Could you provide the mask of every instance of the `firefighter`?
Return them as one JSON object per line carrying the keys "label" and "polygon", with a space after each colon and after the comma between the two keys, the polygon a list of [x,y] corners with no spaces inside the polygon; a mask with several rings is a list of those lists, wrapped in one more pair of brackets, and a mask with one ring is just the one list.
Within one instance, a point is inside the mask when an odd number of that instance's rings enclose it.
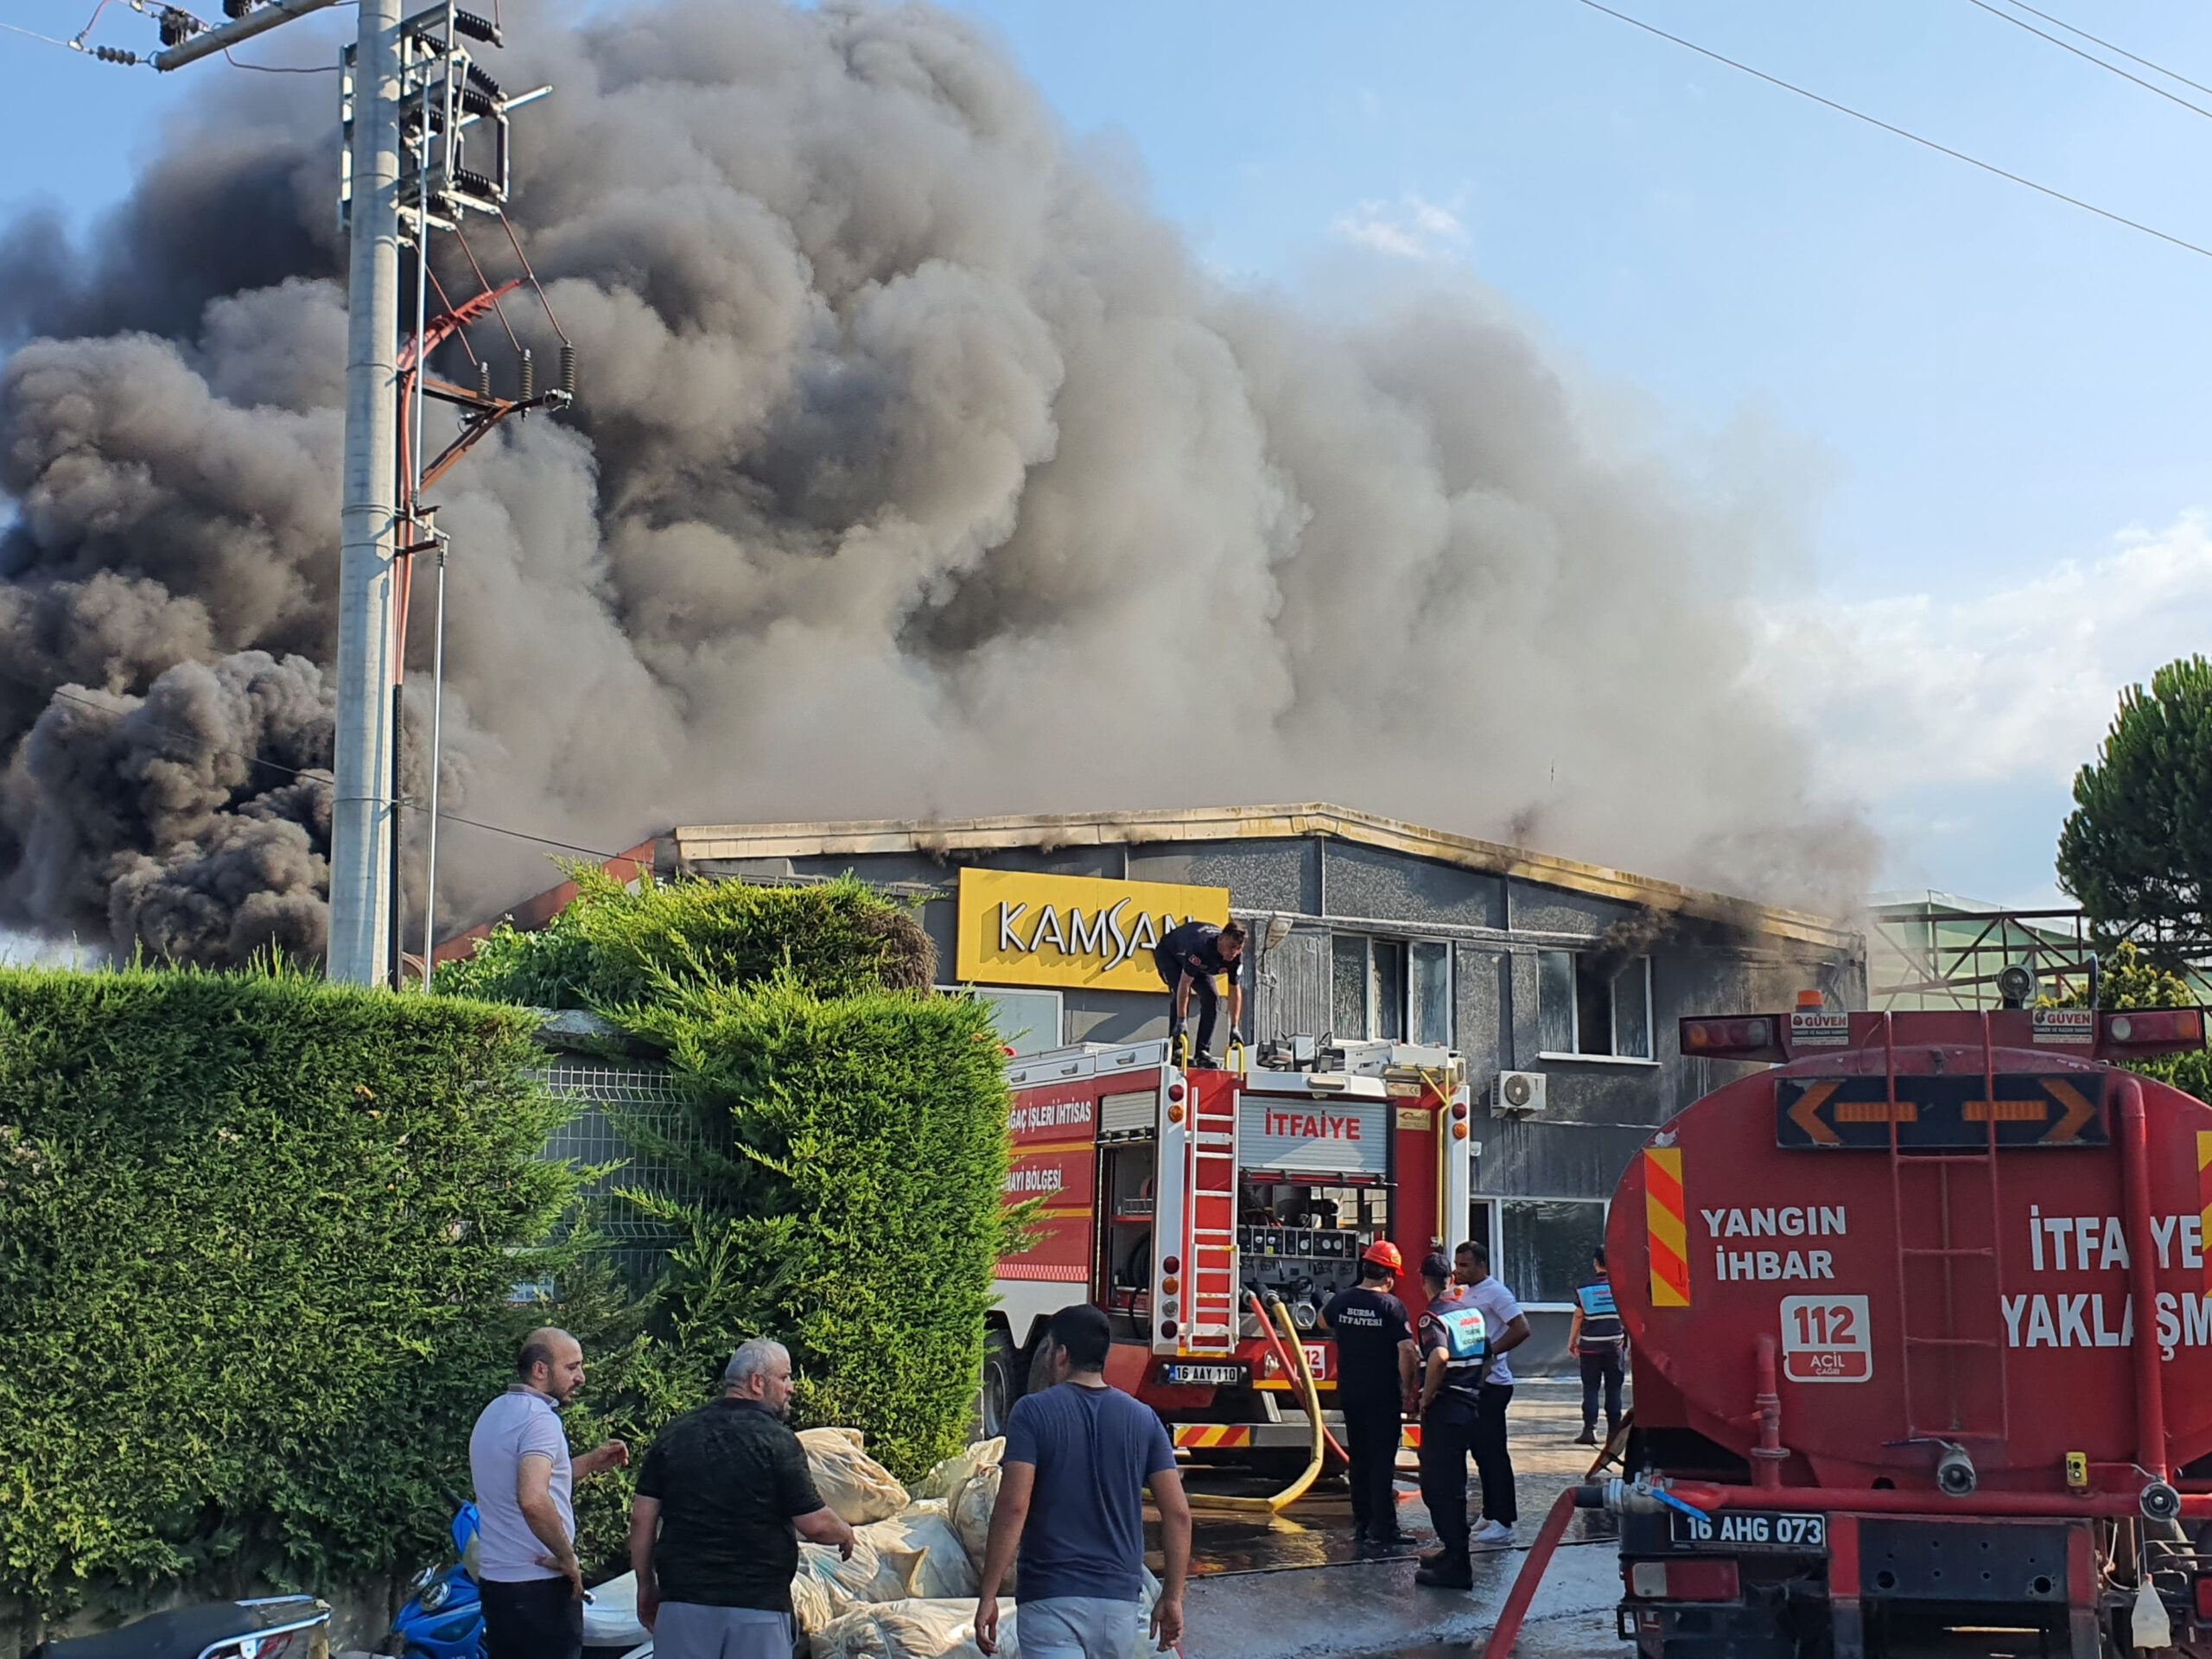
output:
{"label": "firefighter", "polygon": [[1418,1585],[1467,1590],[1472,1584],[1467,1494],[1467,1463],[1478,1441],[1484,1374],[1491,1360],[1487,1320],[1481,1308],[1465,1290],[1452,1284],[1452,1262],[1439,1252],[1425,1258],[1421,1274],[1429,1305],[1420,1321],[1420,1342],[1426,1357],[1419,1402],[1422,1432],[1420,1454],[1421,1493],[1442,1547],[1414,1574]]}
{"label": "firefighter", "polygon": [[1413,1395],[1418,1357],[1407,1308],[1392,1293],[1404,1264],[1398,1246],[1386,1240],[1371,1244],[1363,1255],[1359,1285],[1337,1293],[1319,1313],[1322,1332],[1338,1344],[1338,1401],[1344,1419],[1356,1541],[1363,1548],[1390,1548],[1412,1541],[1399,1528],[1393,1482],[1405,1403]]}
{"label": "firefighter", "polygon": [[1171,995],[1170,1040],[1182,1033],[1191,999],[1195,995],[1199,1006],[1196,1049],[1191,1063],[1197,1067],[1213,1067],[1217,1063],[1210,1050],[1218,1007],[1215,976],[1227,975],[1230,1027],[1233,1036],[1241,1020],[1242,995],[1236,972],[1248,937],[1242,925],[1231,921],[1219,927],[1193,919],[1172,930],[1154,950],[1155,965]]}

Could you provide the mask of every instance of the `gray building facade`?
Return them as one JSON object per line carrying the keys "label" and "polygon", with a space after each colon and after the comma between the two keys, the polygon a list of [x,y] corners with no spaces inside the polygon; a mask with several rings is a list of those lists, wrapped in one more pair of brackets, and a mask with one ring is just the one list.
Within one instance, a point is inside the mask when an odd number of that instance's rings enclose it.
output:
{"label": "gray building facade", "polygon": [[[1786,1010],[1808,988],[1834,1010],[1866,1007],[1866,950],[1858,934],[1828,920],[1332,807],[1326,804],[957,820],[680,827],[661,843],[656,863],[702,877],[774,882],[851,875],[913,899],[940,955],[940,979],[951,985],[960,957],[961,872],[967,868],[1227,889],[1230,908],[1254,933],[1243,975],[1247,1042],[1299,1034],[1446,1043],[1465,1055],[1474,1089],[1475,1195],[1467,1234],[1490,1239],[1498,1274],[1531,1308],[1537,1335],[1522,1363],[1538,1370],[1560,1356],[1573,1286],[1582,1281],[1617,1179],[1656,1125],[1746,1068],[1680,1053],[1676,1020],[1688,1014]],[[1001,999],[1001,1023],[1025,1049],[1158,1037],[1167,1029],[1166,991],[997,985],[977,976],[976,991]],[[1503,1083],[1518,1073],[1541,1079],[1541,1110],[1515,1109]]]}

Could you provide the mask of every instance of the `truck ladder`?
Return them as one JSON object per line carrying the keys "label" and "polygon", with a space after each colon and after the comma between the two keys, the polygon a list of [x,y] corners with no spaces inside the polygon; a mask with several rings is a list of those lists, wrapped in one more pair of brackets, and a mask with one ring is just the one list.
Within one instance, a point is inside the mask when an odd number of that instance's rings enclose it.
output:
{"label": "truck ladder", "polygon": [[1985,1130],[1984,1147],[1973,1152],[1916,1152],[1900,1148],[1893,1015],[1884,1014],[1890,1169],[1897,1245],[1897,1306],[1906,1440],[2006,1442],[2010,1430],[1998,1229],[2002,1218],[1997,1135],[1999,1116],[1991,1026],[1985,1010],[1982,1022]]}
{"label": "truck ladder", "polygon": [[1189,1198],[1192,1219],[1185,1348],[1193,1353],[1232,1355],[1238,1341],[1241,1282],[1236,1246],[1237,1132],[1241,1079],[1236,1073],[1217,1073],[1203,1080],[1222,1086],[1200,1086],[1201,1074],[1193,1073]]}

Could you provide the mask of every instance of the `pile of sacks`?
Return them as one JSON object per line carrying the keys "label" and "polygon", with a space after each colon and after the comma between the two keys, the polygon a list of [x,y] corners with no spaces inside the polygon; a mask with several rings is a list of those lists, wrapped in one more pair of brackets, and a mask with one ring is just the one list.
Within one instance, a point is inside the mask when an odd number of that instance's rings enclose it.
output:
{"label": "pile of sacks", "polygon": [[[867,1453],[859,1431],[823,1427],[801,1432],[817,1489],[827,1504],[855,1529],[859,1539],[849,1561],[831,1548],[801,1543],[801,1566],[791,1587],[795,1621],[817,1659],[982,1659],[972,1627],[976,1592],[1000,1479],[1004,1440],[983,1441],[937,1466],[912,1495]],[[1018,1619],[1011,1599],[1000,1601],[999,1655],[1019,1659]],[[1146,1611],[1159,1586],[1147,1574]],[[1141,1636],[1132,1659],[1149,1651],[1150,1643]],[[1011,1574],[1001,1590],[1014,1588]]]}

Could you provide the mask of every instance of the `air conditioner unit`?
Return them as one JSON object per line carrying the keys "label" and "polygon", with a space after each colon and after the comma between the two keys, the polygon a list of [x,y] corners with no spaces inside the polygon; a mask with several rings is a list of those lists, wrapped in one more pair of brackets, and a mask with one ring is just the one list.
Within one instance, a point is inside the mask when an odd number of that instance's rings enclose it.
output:
{"label": "air conditioner unit", "polygon": [[1507,1116],[1534,1116],[1546,1111],[1548,1076],[1540,1072],[1508,1071],[1498,1073],[1492,1092],[1491,1103],[1494,1114]]}

